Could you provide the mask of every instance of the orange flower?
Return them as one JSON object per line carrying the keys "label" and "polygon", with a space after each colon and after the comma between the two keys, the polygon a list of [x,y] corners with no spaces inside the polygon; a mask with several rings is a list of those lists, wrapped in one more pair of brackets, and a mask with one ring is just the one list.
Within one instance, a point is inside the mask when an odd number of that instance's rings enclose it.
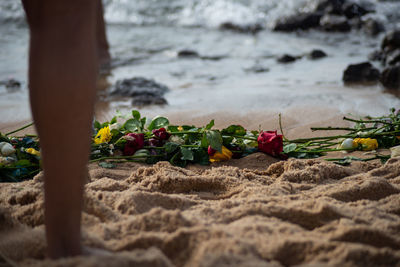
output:
{"label": "orange flower", "polygon": [[[233,154],[230,150],[223,146],[222,147],[222,153],[217,151],[211,155],[209,157],[209,161],[212,162],[216,162],[225,161],[231,159]],[[210,148],[209,146],[209,150],[210,152]]]}

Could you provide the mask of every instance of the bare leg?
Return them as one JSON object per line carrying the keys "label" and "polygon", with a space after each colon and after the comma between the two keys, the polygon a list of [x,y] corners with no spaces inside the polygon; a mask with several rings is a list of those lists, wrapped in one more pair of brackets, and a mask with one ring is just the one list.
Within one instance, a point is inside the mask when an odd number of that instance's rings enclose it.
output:
{"label": "bare leg", "polygon": [[98,64],[96,41],[96,11],[99,0],[23,0],[31,32],[29,70],[29,82],[32,112],[40,139],[41,144],[45,181],[45,214],[46,236],[48,244],[48,255],[53,258],[65,257],[81,254],[81,230],[80,226],[82,203],[83,186],[90,145],[90,139]]}

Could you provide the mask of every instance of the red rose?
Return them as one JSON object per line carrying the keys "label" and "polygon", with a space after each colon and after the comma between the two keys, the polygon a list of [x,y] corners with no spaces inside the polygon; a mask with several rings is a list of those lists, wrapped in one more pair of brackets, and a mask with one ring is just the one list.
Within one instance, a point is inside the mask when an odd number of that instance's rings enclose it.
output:
{"label": "red rose", "polygon": [[213,156],[217,151],[218,150],[213,149],[210,145],[208,148],[208,154],[209,156]]}
{"label": "red rose", "polygon": [[161,140],[166,140],[170,137],[170,133],[167,132],[165,128],[159,128],[161,129],[156,129],[151,132],[153,133],[155,137],[159,138]]}
{"label": "red rose", "polygon": [[274,131],[268,131],[264,132],[262,131],[259,135],[257,139],[258,143],[258,149],[261,151],[273,156],[276,156],[280,154],[283,150],[283,137],[282,135],[278,135],[276,130]]}
{"label": "red rose", "polygon": [[133,155],[136,151],[144,147],[144,134],[142,133],[130,133],[124,136],[124,137],[127,141],[125,145],[123,153],[125,156],[129,156]]}

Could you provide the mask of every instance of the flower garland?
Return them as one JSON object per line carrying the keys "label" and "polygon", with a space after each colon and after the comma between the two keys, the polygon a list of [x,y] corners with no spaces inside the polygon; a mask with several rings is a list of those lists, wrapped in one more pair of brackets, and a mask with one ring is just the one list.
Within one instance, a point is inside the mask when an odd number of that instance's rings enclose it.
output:
{"label": "flower garland", "polygon": [[[168,119],[164,117],[156,117],[150,121],[135,110],[128,116],[116,115],[111,121],[102,123],[95,121],[93,125],[93,141],[91,147],[90,162],[98,162],[103,168],[115,168],[115,163],[130,161],[152,164],[161,161],[168,161],[174,165],[183,167],[190,163],[207,165],[211,163],[244,157],[255,152],[263,152],[267,154],[284,160],[290,157],[299,158],[316,158],[325,155],[329,152],[338,151],[350,152],[355,150],[367,151],[374,156],[367,158],[359,158],[352,156],[346,156],[339,158],[324,159],[343,165],[350,164],[353,160],[364,161],[379,159],[383,161],[387,160],[391,156],[378,153],[375,149],[382,148],[390,148],[392,157],[400,155],[400,113],[391,108],[389,115],[378,117],[368,117],[357,119],[344,117],[343,119],[355,123],[354,127],[313,127],[312,131],[343,131],[347,133],[339,135],[296,139],[290,140],[285,137],[282,130],[281,116],[279,116],[279,123],[282,134],[278,134],[277,131],[250,131],[239,125],[232,125],[221,130],[213,129],[214,119],[204,127],[199,127],[188,125],[171,125]],[[4,135],[0,134],[0,182],[15,182],[31,178],[41,170],[40,151],[38,136],[31,135],[20,137],[9,137],[13,134],[32,125],[30,124]]]}

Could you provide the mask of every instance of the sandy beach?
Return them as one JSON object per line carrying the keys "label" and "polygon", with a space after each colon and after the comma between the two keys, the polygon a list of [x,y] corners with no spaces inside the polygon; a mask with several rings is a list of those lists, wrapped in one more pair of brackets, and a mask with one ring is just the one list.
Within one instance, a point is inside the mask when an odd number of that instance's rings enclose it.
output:
{"label": "sandy beach", "polygon": [[[44,220],[43,209],[42,174],[37,175],[32,181],[4,184],[0,188],[0,252],[3,266],[207,266],[400,266],[400,158],[393,158],[383,165],[379,162],[354,162],[348,167],[339,166],[321,159],[280,161],[262,153],[257,153],[241,159],[236,159],[207,166],[190,165],[184,169],[162,162],[152,165],[133,163],[118,164],[116,169],[104,169],[94,163],[89,165],[89,178],[85,188],[85,206],[82,220],[85,246],[108,250],[110,255],[84,256],[53,261],[45,258]],[[287,116],[283,126],[292,136],[310,136],[309,124],[315,124],[311,117],[303,125],[294,117]],[[342,118],[338,115],[319,119],[319,125],[340,122]],[[244,121],[254,123],[260,118],[249,116]],[[230,122],[221,114],[216,121]]]}

